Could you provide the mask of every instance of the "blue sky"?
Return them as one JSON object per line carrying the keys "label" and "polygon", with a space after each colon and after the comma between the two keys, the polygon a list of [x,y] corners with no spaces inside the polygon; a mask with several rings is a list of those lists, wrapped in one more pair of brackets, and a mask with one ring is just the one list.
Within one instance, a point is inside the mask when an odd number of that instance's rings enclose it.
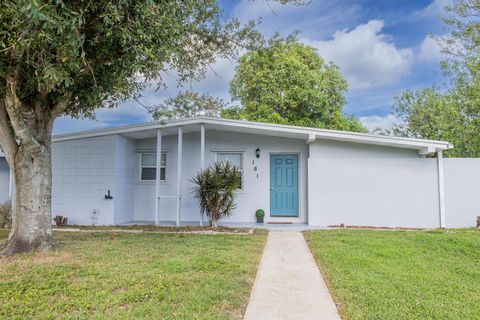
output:
{"label": "blue sky", "polygon": [[[443,36],[447,31],[440,18],[445,15],[444,6],[451,2],[447,0],[368,0],[346,1],[313,0],[306,6],[283,5],[263,0],[240,0],[236,1],[220,0],[219,4],[229,16],[235,17],[244,22],[253,19],[262,19],[258,28],[267,38],[276,32],[286,35],[295,31],[300,32],[299,39],[303,42],[316,48],[321,56],[339,66],[343,75],[349,82],[345,112],[356,115],[369,129],[390,127],[395,120],[391,112],[394,97],[405,89],[415,89],[444,82],[438,65],[442,57],[436,42],[431,36]],[[156,92],[153,87],[144,91],[142,99],[143,104],[154,105],[169,97],[175,96],[179,90],[190,89],[219,96],[229,101],[228,84],[234,73],[235,61],[219,60],[212,67],[213,71],[208,73],[204,81],[186,84],[181,88],[177,88],[174,71],[166,76],[168,88]],[[134,101],[128,101],[115,109],[99,109],[96,114],[96,120],[80,120],[63,117],[57,120],[54,127],[54,134],[145,122],[152,120],[144,108]]]}

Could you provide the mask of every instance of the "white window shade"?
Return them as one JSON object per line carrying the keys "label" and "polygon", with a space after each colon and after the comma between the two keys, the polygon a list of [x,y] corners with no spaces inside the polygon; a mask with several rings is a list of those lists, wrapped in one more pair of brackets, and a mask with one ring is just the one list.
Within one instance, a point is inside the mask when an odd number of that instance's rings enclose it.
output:
{"label": "white window shade", "polygon": [[[142,167],[156,167],[156,154],[152,153],[145,153],[141,155],[142,157],[142,164],[141,162]],[[166,153],[162,153],[161,158],[161,166],[166,166]]]}
{"label": "white window shade", "polygon": [[142,167],[155,167],[156,165],[156,155],[152,153],[153,154],[142,154]]}
{"label": "white window shade", "polygon": [[242,170],[242,153],[224,153],[220,152],[218,153],[217,154],[217,162],[225,163],[228,162],[233,165]]}

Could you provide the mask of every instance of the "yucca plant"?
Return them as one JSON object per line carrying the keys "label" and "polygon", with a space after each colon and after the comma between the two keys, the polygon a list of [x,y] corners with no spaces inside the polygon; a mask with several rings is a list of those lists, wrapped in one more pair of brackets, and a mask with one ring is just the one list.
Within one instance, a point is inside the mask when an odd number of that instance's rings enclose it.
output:
{"label": "yucca plant", "polygon": [[235,190],[239,189],[241,184],[241,177],[238,168],[227,162],[225,163],[217,163],[201,171],[191,180],[195,185],[193,193],[196,199],[198,199],[202,215],[204,214],[208,217],[210,227],[216,228],[218,220],[231,215],[236,206],[234,202],[234,194]]}

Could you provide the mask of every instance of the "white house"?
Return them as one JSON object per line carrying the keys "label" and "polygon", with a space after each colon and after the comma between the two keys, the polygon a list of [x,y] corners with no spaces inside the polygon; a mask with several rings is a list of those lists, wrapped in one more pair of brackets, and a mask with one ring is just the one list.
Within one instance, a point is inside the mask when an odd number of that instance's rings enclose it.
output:
{"label": "white house", "polygon": [[474,225],[476,216],[480,214],[480,159],[442,159],[442,151],[453,147],[447,142],[384,136],[358,133],[242,121],[200,117],[163,123],[156,122],[54,136],[52,142],[53,184],[52,214],[69,217],[69,223],[83,225],[91,224],[106,225],[133,223],[179,224],[184,223],[201,223],[197,200],[193,198],[191,178],[201,169],[217,161],[229,161],[239,166],[242,172],[242,188],[236,195],[237,209],[224,223],[254,223],[256,209],[265,209],[267,223],[303,223],[315,226],[340,225],[432,228],[441,227],[465,227]]}
{"label": "white house", "polygon": [[11,186],[10,181],[10,172],[9,167],[6,161],[4,154],[0,150],[0,203],[7,201],[10,197]]}

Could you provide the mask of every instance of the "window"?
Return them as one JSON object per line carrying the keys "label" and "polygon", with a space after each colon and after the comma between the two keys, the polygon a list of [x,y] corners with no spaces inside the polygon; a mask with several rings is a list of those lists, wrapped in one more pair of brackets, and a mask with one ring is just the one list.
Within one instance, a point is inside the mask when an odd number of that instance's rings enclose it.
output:
{"label": "window", "polygon": [[[140,181],[156,181],[156,153],[141,153],[141,166]],[[160,171],[160,181],[166,181],[166,153],[162,152],[161,156]]]}
{"label": "window", "polygon": [[217,152],[216,157],[216,161],[219,162],[228,162],[232,165],[236,166],[237,167],[240,174],[240,178],[241,180],[240,184],[240,188],[243,189],[243,153],[239,152]]}

